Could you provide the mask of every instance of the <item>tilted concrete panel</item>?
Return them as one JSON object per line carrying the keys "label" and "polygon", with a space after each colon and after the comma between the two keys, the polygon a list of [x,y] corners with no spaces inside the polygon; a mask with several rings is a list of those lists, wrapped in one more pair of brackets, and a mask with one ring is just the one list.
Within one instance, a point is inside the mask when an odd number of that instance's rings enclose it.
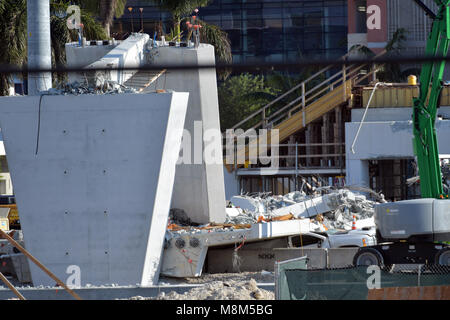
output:
{"label": "tilted concrete panel", "polygon": [[[81,273],[81,285],[91,284],[150,285],[158,280],[159,267],[173,186],[176,162],[178,158],[188,99],[188,92],[167,94],[144,94],[14,97],[0,98],[0,121],[15,192],[26,248],[39,260],[64,281],[68,280],[67,268],[72,265],[78,266]],[[54,281],[30,262],[33,285],[53,285]]]}

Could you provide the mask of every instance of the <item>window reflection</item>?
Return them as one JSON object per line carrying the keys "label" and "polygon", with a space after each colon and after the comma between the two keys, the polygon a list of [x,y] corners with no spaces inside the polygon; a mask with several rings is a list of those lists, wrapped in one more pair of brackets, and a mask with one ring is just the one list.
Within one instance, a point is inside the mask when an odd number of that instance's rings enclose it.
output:
{"label": "window reflection", "polygon": [[[200,9],[200,18],[221,28],[228,33],[232,46],[233,58],[235,62],[256,61],[288,61],[298,58],[300,54],[304,57],[312,56],[316,58],[335,58],[347,53],[347,0],[286,0],[282,1],[260,0],[212,0],[208,6]],[[134,5],[144,7],[144,19],[146,23],[157,20],[163,20],[166,32],[170,32],[171,26],[171,16],[166,12],[160,12],[158,7],[147,1],[128,1]],[[124,15],[121,19],[117,19],[116,22],[122,21],[123,28],[129,25],[129,15]],[[367,2],[360,0],[361,11]],[[366,12],[360,11],[359,16],[364,17]],[[364,29],[364,24],[360,23],[360,28]],[[144,30],[152,34],[154,30]]]}

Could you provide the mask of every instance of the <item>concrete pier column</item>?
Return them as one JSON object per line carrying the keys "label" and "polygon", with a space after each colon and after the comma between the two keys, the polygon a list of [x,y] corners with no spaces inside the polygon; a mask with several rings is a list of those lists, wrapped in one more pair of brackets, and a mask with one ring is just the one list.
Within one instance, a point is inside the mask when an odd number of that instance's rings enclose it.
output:
{"label": "concrete pier column", "polygon": [[[189,101],[185,124],[185,133],[189,134],[191,139],[190,158],[183,157],[177,166],[175,182],[172,200],[172,208],[183,209],[193,222],[204,223],[214,222],[221,223],[225,221],[225,187],[224,182],[222,144],[220,128],[216,73],[215,68],[192,69],[180,71],[170,69],[164,77],[165,89],[185,92],[189,92]],[[205,64],[210,65],[215,64],[214,47],[207,44],[201,44],[198,48],[159,47],[151,52],[154,63],[165,65],[171,64],[186,65],[200,65]],[[188,144],[182,146],[188,148]]]}

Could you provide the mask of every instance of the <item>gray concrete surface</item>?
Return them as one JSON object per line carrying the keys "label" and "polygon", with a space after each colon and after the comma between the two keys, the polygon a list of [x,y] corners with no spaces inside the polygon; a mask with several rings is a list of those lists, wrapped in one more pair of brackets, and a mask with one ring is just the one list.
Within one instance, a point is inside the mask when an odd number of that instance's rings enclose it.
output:
{"label": "gray concrete surface", "polygon": [[354,256],[358,250],[360,248],[338,248],[336,249],[329,249],[327,250],[328,258],[327,256],[328,262],[328,268],[338,268],[343,267],[350,266],[353,264],[353,260]]}
{"label": "gray concrete surface", "polygon": [[[189,140],[185,136],[186,150],[181,152],[183,162],[177,165],[176,175],[172,201],[172,208],[184,209],[193,222],[204,223],[214,222],[219,223],[225,222],[225,192],[223,166],[222,145],[220,130],[216,73],[215,69],[201,69],[197,70],[169,70],[161,79],[147,89],[149,90],[164,89],[190,93],[188,109],[185,124],[185,130],[191,135]],[[156,64],[167,65],[174,64],[178,65],[215,64],[214,46],[206,44],[200,44],[199,48],[159,47],[150,51],[151,61]],[[216,163],[205,163],[204,158],[204,153],[214,155]],[[215,139],[209,134],[218,135]]]}
{"label": "gray concrete surface", "polygon": [[[149,35],[142,33],[133,33],[125,40],[115,47],[100,59],[87,66],[86,69],[107,68],[109,67],[114,68],[119,68],[123,67],[130,68],[142,66],[146,63],[145,47],[149,39]],[[96,77],[105,74],[106,79],[122,84],[132,77],[137,71],[131,70],[112,70],[107,72],[103,71],[98,71],[94,73]],[[179,92],[184,92],[184,90],[175,90]]]}
{"label": "gray concrete surface", "polygon": [[207,273],[251,272],[260,271],[264,270],[269,271],[273,271],[275,262],[284,261],[305,256],[309,257],[308,268],[332,268],[347,267],[352,265],[354,255],[359,248],[308,249],[294,248],[281,248],[287,244],[281,239],[277,239],[272,242],[267,242],[273,247],[265,246],[256,243],[249,248],[249,244],[238,251],[240,265],[238,271],[233,263],[233,248],[223,249],[210,248],[208,251],[207,262]]}
{"label": "gray concrete surface", "polygon": [[[355,154],[351,151],[351,147],[359,126],[360,122],[351,122],[345,124],[346,156],[346,183],[349,185],[369,186],[368,160],[385,159],[401,159],[414,158],[412,138],[413,140],[412,121],[379,121],[373,122],[369,121],[364,123],[361,129],[357,140],[354,147]],[[447,140],[450,135],[450,120],[436,120],[436,130],[440,154],[450,154],[450,145]]]}
{"label": "gray concrete surface", "polygon": [[287,239],[283,238],[280,238],[262,242],[245,244],[242,248],[237,251],[238,263],[237,265],[233,263],[234,248],[223,249],[211,247],[208,251],[206,264],[208,273],[222,273],[239,272],[270,271],[274,271],[275,255],[274,247],[281,247],[287,245]]}
{"label": "gray concrete surface", "polygon": [[[67,67],[71,68],[75,68],[84,67],[95,62],[103,57],[118,45],[118,43],[114,44],[91,46],[82,47],[75,43],[67,43],[65,46],[67,65]],[[81,73],[70,72],[68,75],[68,82],[72,83],[76,81],[81,82],[85,81],[84,75]]]}
{"label": "gray concrete surface", "polygon": [[[161,94],[80,95],[29,97],[0,97],[0,122],[21,220],[22,229],[26,248],[64,282],[74,274],[67,273],[69,266],[79,266],[81,274],[81,285],[100,285],[109,284],[146,286],[157,283],[175,173],[175,167],[180,146],[188,98],[188,93]],[[34,285],[54,285],[53,281],[33,264],[29,264]]]}
{"label": "gray concrete surface", "polygon": [[303,248],[305,249],[299,248],[280,248],[274,249],[275,257],[275,261],[281,261],[288,260],[305,256],[307,256],[308,260],[308,268],[317,268],[319,269],[327,267],[327,249],[309,249]]}
{"label": "gray concrete surface", "polygon": [[[412,108],[408,107],[394,108],[369,108],[366,115],[365,121],[373,122],[380,121],[407,121],[412,120]],[[351,116],[352,122],[361,122],[366,106],[364,108],[356,109],[351,109]],[[446,106],[442,106],[438,109],[437,114],[445,119],[450,119],[450,107]]]}

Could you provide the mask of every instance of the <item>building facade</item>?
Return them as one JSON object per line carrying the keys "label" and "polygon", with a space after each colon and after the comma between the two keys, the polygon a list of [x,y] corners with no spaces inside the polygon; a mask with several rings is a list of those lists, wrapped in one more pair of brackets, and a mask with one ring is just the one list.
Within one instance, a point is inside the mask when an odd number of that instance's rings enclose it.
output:
{"label": "building facade", "polygon": [[[338,58],[347,52],[347,0],[286,0],[282,1],[254,0],[212,0],[208,6],[200,9],[199,14],[200,19],[217,26],[226,31],[231,41],[233,58],[233,62],[288,61],[301,57],[324,58]],[[163,11],[157,6],[146,1],[130,0],[126,6],[134,9],[130,12],[127,8],[122,18],[116,20],[113,30],[125,32],[132,30],[137,31],[144,27],[144,32],[153,34],[155,27],[155,22],[162,21],[166,33],[170,33],[172,26],[170,13]],[[142,8],[142,22],[140,8]]]}
{"label": "building facade", "polygon": [[[357,44],[361,44],[366,46],[375,52],[379,52],[384,49],[388,42],[398,30],[403,29],[404,31],[405,40],[402,45],[401,53],[407,55],[419,55],[425,53],[426,42],[431,31],[432,23],[432,19],[426,15],[424,10],[413,1],[389,0],[348,0],[348,49]],[[438,9],[434,0],[423,0],[421,1],[436,14]]]}

